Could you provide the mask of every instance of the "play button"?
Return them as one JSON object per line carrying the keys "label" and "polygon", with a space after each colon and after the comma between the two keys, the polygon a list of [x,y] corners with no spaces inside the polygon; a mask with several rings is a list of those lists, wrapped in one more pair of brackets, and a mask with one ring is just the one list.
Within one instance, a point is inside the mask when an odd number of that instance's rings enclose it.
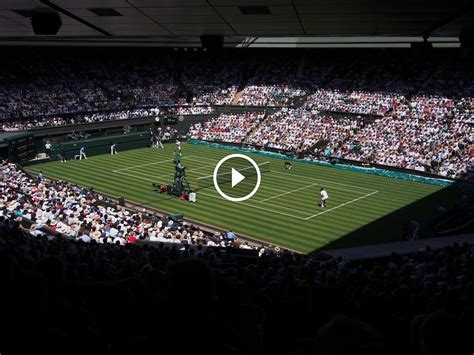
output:
{"label": "play button", "polygon": [[238,184],[243,180],[245,179],[245,176],[238,172],[236,169],[232,168],[231,169],[231,184],[232,188],[236,186]]}
{"label": "play button", "polygon": [[219,161],[214,170],[213,177],[214,186],[217,192],[225,199],[229,201],[236,202],[244,201],[252,197],[257,191],[261,182],[261,173],[259,167],[255,161],[246,155],[240,154],[232,154],[225,157]]}

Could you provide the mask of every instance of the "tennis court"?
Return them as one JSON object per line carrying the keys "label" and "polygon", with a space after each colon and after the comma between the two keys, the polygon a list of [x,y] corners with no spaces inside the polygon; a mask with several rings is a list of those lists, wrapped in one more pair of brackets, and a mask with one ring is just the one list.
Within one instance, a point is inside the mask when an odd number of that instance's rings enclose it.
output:
{"label": "tennis court", "polygon": [[[186,167],[187,176],[192,188],[197,188],[200,180],[196,203],[184,202],[165,194],[156,193],[151,183],[168,184],[172,181],[174,173],[174,145],[170,144],[163,149],[146,148],[123,152],[115,156],[104,155],[92,157],[84,161],[71,161],[64,164],[54,162],[28,167],[33,172],[42,171],[46,175],[86,186],[148,206],[157,208],[172,213],[183,213],[186,217],[222,228],[231,229],[246,236],[306,253],[330,245],[341,239],[337,246],[347,246],[399,240],[401,225],[414,216],[421,219],[435,212],[437,206],[428,201],[430,196],[439,196],[440,200],[452,198],[453,192],[442,192],[443,188],[431,185],[399,180],[295,162],[292,170],[284,170],[284,160],[250,154],[259,165],[269,163],[269,168],[262,173],[262,182],[259,190],[251,199],[241,202],[225,201],[208,181],[218,160],[232,153],[225,150],[183,143],[183,162]],[[388,225],[383,235],[377,234],[367,237],[363,234],[358,237],[356,232],[381,219],[386,219]],[[318,205],[320,187],[325,187],[330,196],[327,208],[321,209]],[[419,206],[426,199],[426,205]]]}

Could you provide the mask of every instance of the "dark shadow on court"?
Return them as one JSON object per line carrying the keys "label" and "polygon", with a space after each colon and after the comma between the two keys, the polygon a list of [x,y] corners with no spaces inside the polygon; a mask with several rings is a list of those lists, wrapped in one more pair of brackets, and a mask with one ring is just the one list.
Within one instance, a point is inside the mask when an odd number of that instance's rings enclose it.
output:
{"label": "dark shadow on court", "polygon": [[[423,198],[384,216],[329,243],[313,251],[314,252],[331,249],[355,247],[372,244],[403,241],[409,239],[413,234],[415,229],[412,224],[413,220],[420,224],[419,233],[420,238],[447,236],[438,232],[442,230],[448,230],[460,225],[465,218],[469,219],[468,209],[472,211],[474,198],[474,184],[460,183],[456,182],[451,185]],[[466,233],[474,233],[474,223],[467,227],[454,231],[451,235]],[[447,209],[445,213],[440,213],[440,208]],[[347,217],[352,218],[349,211]]]}

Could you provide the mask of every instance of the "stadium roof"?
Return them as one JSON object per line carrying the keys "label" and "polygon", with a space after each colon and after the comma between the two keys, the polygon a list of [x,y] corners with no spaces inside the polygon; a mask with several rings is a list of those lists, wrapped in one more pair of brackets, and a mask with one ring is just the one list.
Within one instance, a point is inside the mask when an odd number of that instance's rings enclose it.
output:
{"label": "stadium roof", "polygon": [[45,38],[34,35],[31,26],[31,10],[37,8],[51,9],[61,14],[62,27],[53,40],[85,40],[114,41],[118,39],[166,42],[170,44],[188,41],[192,43],[203,34],[216,34],[226,36],[226,43],[235,43],[236,38],[240,41],[248,41],[248,37],[286,37],[304,43],[304,38],[329,37],[411,37],[443,37],[456,38],[465,31],[471,31],[474,21],[473,0],[455,0],[436,2],[427,0],[204,0],[0,0],[0,39],[13,41]]}

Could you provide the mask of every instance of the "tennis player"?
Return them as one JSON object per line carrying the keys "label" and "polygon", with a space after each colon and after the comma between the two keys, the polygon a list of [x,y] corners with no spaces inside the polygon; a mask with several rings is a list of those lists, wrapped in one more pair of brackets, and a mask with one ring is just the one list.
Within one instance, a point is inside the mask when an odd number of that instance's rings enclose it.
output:
{"label": "tennis player", "polygon": [[88,159],[87,158],[85,151],[85,147],[82,146],[80,149],[79,154],[79,158],[80,160],[84,159]]}
{"label": "tennis player", "polygon": [[321,188],[320,193],[320,206],[321,208],[325,208],[326,206],[326,202],[329,197],[328,193],[323,189],[325,188]]}
{"label": "tennis player", "polygon": [[161,132],[158,132],[157,135],[157,147],[161,148],[162,150],[164,147],[162,143],[162,136]]}

